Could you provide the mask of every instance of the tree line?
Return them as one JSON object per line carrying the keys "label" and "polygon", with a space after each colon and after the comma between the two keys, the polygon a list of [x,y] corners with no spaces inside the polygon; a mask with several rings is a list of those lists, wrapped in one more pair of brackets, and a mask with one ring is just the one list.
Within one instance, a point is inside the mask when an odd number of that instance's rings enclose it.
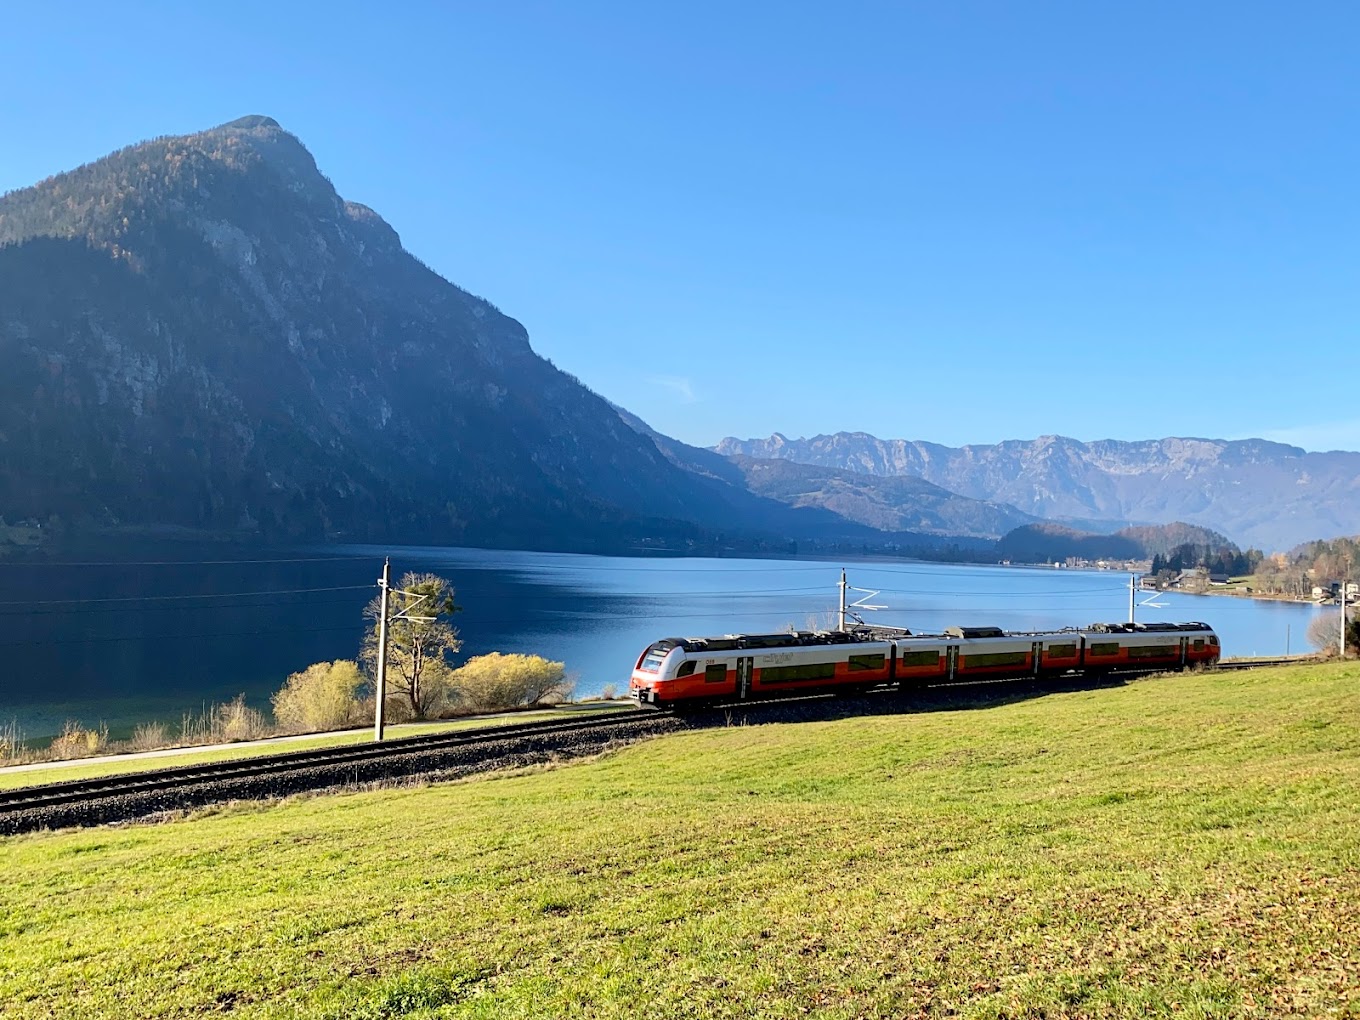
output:
{"label": "tree line", "polygon": [[1190,543],[1184,543],[1164,554],[1153,555],[1150,572],[1155,575],[1165,571],[1178,572],[1194,569],[1204,569],[1211,573],[1221,573],[1230,576],[1241,576],[1253,574],[1266,557],[1260,549],[1250,549],[1243,551],[1232,545],[1214,545]]}
{"label": "tree line", "polygon": [[1325,587],[1333,582],[1341,584],[1360,582],[1360,537],[1344,537],[1308,543],[1289,552],[1265,557],[1253,573],[1252,586],[1256,591],[1299,598],[1308,598],[1315,586]]}

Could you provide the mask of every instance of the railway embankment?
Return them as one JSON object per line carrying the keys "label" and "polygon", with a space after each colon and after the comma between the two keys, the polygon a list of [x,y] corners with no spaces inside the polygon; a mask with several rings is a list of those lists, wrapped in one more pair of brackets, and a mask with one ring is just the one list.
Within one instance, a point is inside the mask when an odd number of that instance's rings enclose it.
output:
{"label": "railway embankment", "polygon": [[536,1016],[655,1017],[802,1016],[1329,1016],[1355,1013],[1360,962],[1360,664],[1339,663],[1167,676],[1098,689],[1045,690],[871,712],[787,706],[805,715],[800,725],[757,725],[737,715],[557,767],[450,783],[218,807],[163,823],[36,833],[0,839],[0,906],[6,955],[0,986],[7,1017],[278,1016]]}

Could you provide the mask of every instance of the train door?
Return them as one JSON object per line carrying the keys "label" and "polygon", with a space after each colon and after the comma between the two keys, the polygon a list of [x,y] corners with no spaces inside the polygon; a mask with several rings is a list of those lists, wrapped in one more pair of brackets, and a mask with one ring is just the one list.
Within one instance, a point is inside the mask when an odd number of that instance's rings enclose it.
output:
{"label": "train door", "polygon": [[1042,642],[1032,642],[1032,675],[1037,678],[1040,674],[1041,666]]}
{"label": "train door", "polygon": [[955,678],[958,668],[959,646],[954,644],[947,645],[947,678],[950,682]]}
{"label": "train door", "polygon": [[1188,663],[1188,651],[1189,639],[1183,635],[1179,640],[1180,652],[1180,664],[1184,669]]}
{"label": "train door", "polygon": [[753,669],[753,657],[742,656],[737,659],[737,697],[742,700],[749,698],[751,689]]}

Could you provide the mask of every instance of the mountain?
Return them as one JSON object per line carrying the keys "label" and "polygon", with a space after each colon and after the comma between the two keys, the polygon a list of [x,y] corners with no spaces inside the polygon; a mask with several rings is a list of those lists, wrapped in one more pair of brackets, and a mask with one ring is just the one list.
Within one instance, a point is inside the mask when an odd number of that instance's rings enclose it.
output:
{"label": "mountain", "polygon": [[736,456],[730,458],[750,491],[797,507],[821,507],[842,517],[888,533],[906,531],[952,535],[995,538],[1035,518],[1007,505],[959,496],[922,479],[909,476],[882,477],[791,462]]}
{"label": "mountain", "polygon": [[627,410],[615,408],[629,425],[650,438],[670,461],[694,474],[763,498],[759,524],[766,528],[780,527],[784,514],[768,518],[772,504],[792,508],[803,514],[804,528],[814,522],[843,536],[848,522],[865,528],[861,541],[877,532],[887,532],[896,546],[933,535],[960,538],[993,538],[1034,519],[1010,506],[962,497],[919,479],[872,477],[852,472],[738,456],[726,456],[707,449],[692,447],[657,432]]}
{"label": "mountain", "polygon": [[1225,536],[1211,529],[1177,522],[1164,525],[1150,526],[1137,526],[1120,529],[1116,534],[1137,542],[1145,557],[1168,556],[1179,548],[1186,546],[1204,547],[1216,550],[1223,549],[1237,550],[1236,545]]}
{"label": "mountain", "polygon": [[1117,534],[1112,535],[1089,533],[1051,522],[1041,522],[1020,527],[1001,538],[997,545],[997,552],[1002,559],[1020,563],[1064,562],[1068,557],[1078,557],[1090,560],[1128,560],[1141,558],[1143,552],[1142,547],[1135,541]]}
{"label": "mountain", "polygon": [[1245,545],[1279,550],[1319,536],[1353,532],[1360,526],[1360,452],[1309,453],[1291,446],[1256,439],[1235,441],[1174,438],[1134,442],[1108,440],[1086,443],[1058,436],[957,448],[916,441],[879,439],[864,433],[841,433],[794,440],[777,433],[766,439],[724,439],[714,450],[721,454],[785,460],[885,477],[919,477],[963,496],[1006,503],[1038,518],[1109,522],[1115,526],[1181,521],[1214,529]]}
{"label": "mountain", "polygon": [[168,528],[263,538],[325,537],[574,548],[713,543],[751,530],[731,500],[754,500],[746,492],[716,496],[621,420],[607,402],[533,352],[523,325],[442,278],[402,248],[398,234],[370,208],[342,199],[299,141],[270,118],[255,115],[201,133],[146,142],[0,198],[0,516],[84,528]]}
{"label": "mountain", "polygon": [[653,441],[666,458],[696,478],[744,520],[762,531],[797,535],[838,545],[856,544],[928,555],[950,548],[976,553],[989,547],[985,541],[1030,518],[1016,510],[960,497],[916,479],[881,479],[794,464],[723,456],[710,450],[689,446],[655,431],[635,415],[616,407],[623,421]]}

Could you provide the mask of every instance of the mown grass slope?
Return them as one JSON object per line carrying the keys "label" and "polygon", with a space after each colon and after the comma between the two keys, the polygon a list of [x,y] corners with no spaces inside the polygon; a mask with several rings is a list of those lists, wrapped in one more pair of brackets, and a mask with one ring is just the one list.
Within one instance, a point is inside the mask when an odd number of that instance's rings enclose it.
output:
{"label": "mown grass slope", "polygon": [[976,709],[703,731],[657,740],[587,764],[424,789],[327,796],[271,806],[243,806],[169,824],[18,837],[0,842],[0,1000],[8,1016],[476,1017],[1243,1016],[1360,1014],[1360,667],[1322,666],[1168,678]]}

